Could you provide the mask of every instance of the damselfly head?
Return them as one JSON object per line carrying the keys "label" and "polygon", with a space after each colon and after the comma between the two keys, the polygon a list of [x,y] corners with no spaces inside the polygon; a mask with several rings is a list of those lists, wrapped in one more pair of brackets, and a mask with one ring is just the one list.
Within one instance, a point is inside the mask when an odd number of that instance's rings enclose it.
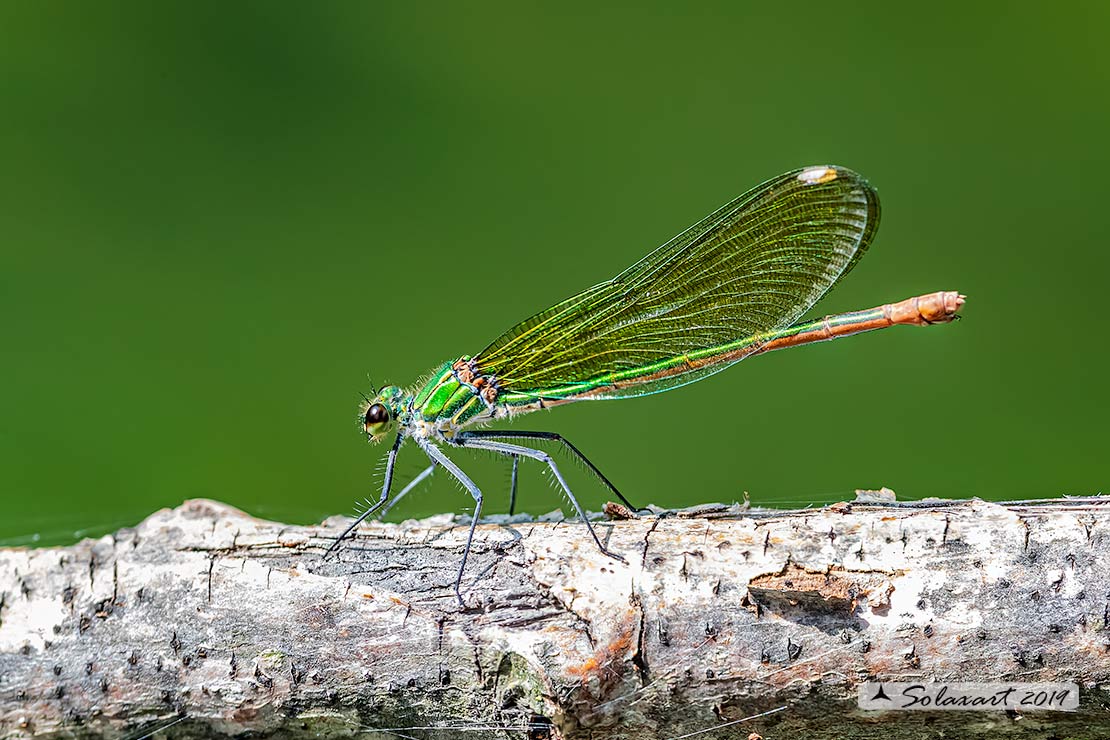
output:
{"label": "damselfly head", "polygon": [[378,442],[394,429],[403,407],[403,392],[400,388],[393,386],[385,386],[372,398],[368,399],[361,404],[359,410],[359,421],[372,444]]}

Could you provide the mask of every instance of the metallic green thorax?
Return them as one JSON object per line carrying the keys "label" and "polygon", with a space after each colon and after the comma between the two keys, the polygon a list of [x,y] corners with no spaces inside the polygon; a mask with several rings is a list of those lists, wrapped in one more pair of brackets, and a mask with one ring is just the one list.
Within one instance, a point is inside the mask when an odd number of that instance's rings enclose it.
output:
{"label": "metallic green thorax", "polygon": [[[480,423],[544,407],[542,400],[537,395],[505,393],[492,402],[482,398],[477,388],[473,385],[462,382],[454,368],[456,363],[447,362],[438,368],[424,384],[413,391],[402,409],[398,409],[410,425],[429,425],[449,437],[454,430],[472,423]],[[466,362],[470,357],[464,356],[460,361]]]}
{"label": "metallic green thorax", "polygon": [[463,385],[453,373],[451,362],[442,365],[414,396],[412,402],[412,412],[421,420],[428,423],[451,421],[455,426],[460,426],[487,409],[473,390]]}

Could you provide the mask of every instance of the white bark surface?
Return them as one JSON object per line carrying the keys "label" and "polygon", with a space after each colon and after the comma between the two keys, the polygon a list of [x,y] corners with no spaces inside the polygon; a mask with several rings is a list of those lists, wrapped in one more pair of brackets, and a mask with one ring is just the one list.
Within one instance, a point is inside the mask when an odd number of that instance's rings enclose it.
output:
{"label": "white bark surface", "polygon": [[[375,738],[678,738],[742,738],[755,731],[765,738],[940,737],[1109,737],[1110,498],[1002,505],[973,501],[901,505],[873,500],[794,512],[707,506],[666,516],[597,523],[599,533],[628,563],[601,555],[579,522],[482,523],[464,580],[465,609],[460,609],[451,590],[466,529],[449,516],[395,524],[367,523],[335,559],[320,559],[342,521],[304,527],[259,520],[221,503],[199,500],[156,513],[137,527],[68,547],[0,550],[0,739],[49,736],[140,737],[165,725],[159,736],[348,736]],[[856,685],[863,680],[1076,681],[1084,688],[1079,712],[1017,715],[999,712],[871,713],[856,709]]]}

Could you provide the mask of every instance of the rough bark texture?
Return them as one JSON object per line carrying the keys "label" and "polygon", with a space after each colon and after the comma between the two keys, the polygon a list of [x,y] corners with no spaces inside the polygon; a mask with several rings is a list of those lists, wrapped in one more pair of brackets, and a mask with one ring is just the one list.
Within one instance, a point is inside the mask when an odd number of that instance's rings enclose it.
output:
{"label": "rough bark texture", "polygon": [[[600,535],[629,561],[623,564],[600,554],[580,523],[516,521],[480,525],[464,583],[465,609],[459,607],[451,590],[466,529],[447,516],[400,524],[369,523],[333,560],[319,558],[341,522],[303,528],[259,520],[220,503],[199,500],[156,513],[137,527],[65,548],[0,550],[0,737],[87,736],[186,736],[489,738],[673,738],[700,731],[698,738],[737,738],[756,731],[765,738],[1110,737],[1110,630],[1110,501],[1105,498],[1004,505],[970,501],[911,505],[862,500],[822,509],[788,512],[710,506],[666,516],[597,524]],[[856,708],[856,683],[876,679],[1078,681],[1083,688],[1080,711],[1072,713],[862,712]],[[778,712],[734,725],[725,723],[782,707]]]}

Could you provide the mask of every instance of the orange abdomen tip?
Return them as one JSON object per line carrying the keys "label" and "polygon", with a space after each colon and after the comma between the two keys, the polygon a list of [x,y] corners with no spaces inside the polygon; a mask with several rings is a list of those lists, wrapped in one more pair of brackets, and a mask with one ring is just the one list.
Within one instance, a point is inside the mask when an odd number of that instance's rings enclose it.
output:
{"label": "orange abdomen tip", "polygon": [[951,322],[955,317],[967,298],[957,291],[942,291],[907,299],[895,304],[888,304],[887,313],[892,323],[922,325]]}

